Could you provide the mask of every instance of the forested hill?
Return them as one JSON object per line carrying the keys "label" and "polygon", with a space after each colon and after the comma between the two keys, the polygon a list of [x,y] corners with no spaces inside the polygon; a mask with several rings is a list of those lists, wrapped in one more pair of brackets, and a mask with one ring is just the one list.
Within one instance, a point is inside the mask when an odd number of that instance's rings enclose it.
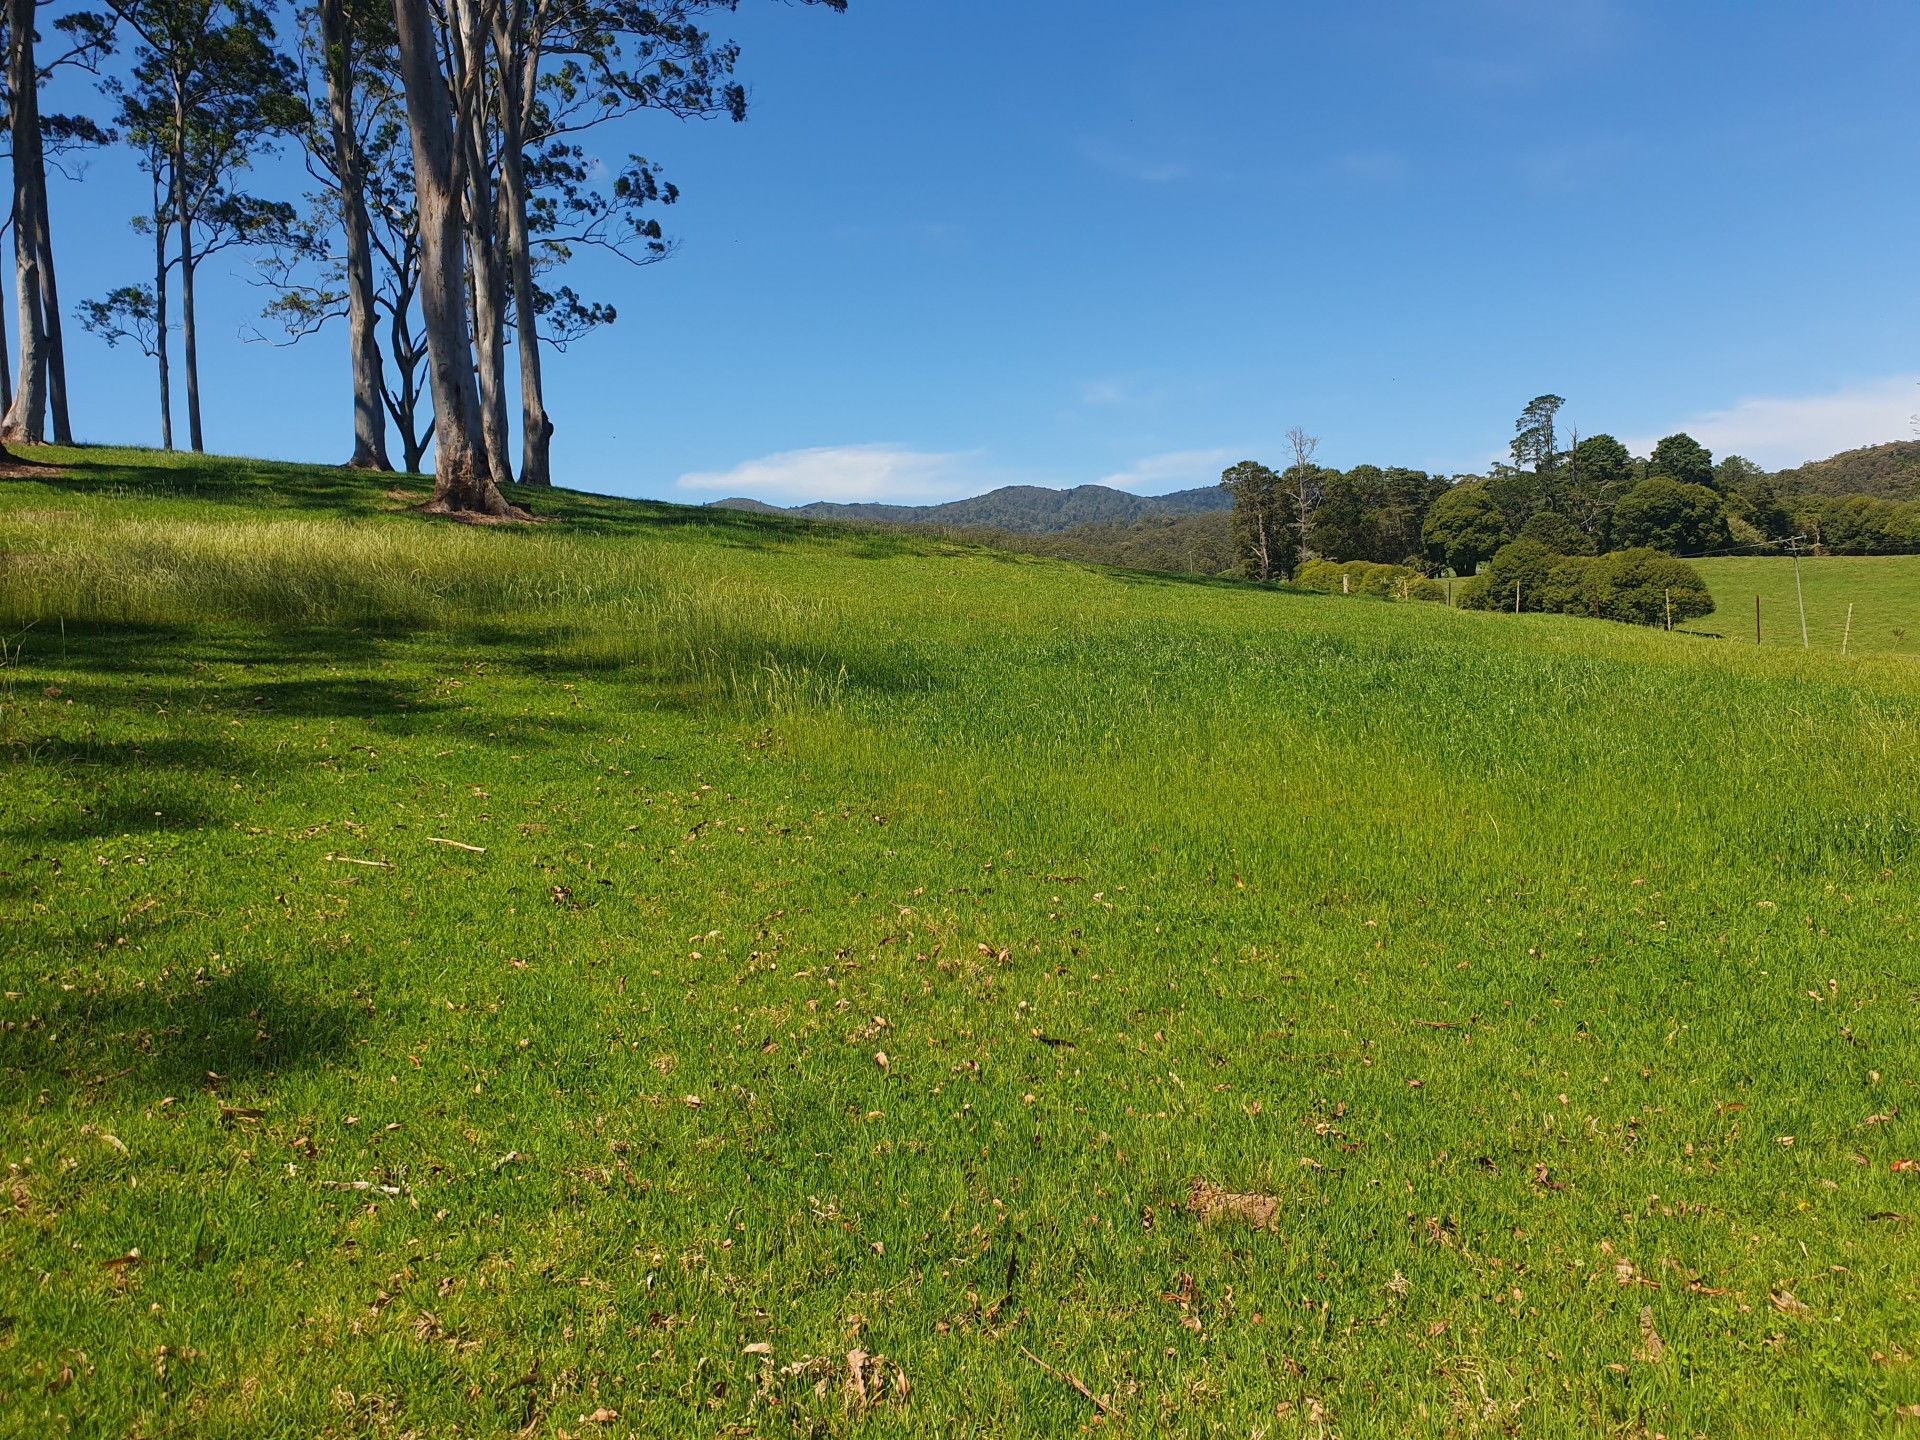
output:
{"label": "forested hill", "polygon": [[1773,478],[1774,489],[1783,498],[1802,496],[1838,496],[1861,495],[1893,500],[1920,500],[1920,441],[1899,441],[1853,450],[1777,473]]}
{"label": "forested hill", "polygon": [[1155,517],[1187,515],[1229,510],[1233,506],[1230,492],[1213,485],[1149,498],[1090,483],[1067,490],[1030,486],[1008,486],[974,498],[928,506],[818,502],[785,510],[750,499],[731,498],[713,502],[716,506],[821,519],[955,527],[982,527],[1022,534],[1052,533],[1091,523],[1127,523]]}

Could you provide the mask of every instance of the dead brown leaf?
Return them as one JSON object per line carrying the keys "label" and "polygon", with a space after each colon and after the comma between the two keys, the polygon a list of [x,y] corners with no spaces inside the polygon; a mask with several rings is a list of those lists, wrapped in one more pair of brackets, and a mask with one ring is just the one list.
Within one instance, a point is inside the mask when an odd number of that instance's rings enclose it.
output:
{"label": "dead brown leaf", "polygon": [[1782,1313],[1795,1316],[1803,1316],[1811,1313],[1811,1307],[1800,1301],[1790,1292],[1782,1290],[1771,1291],[1769,1298],[1773,1307]]}
{"label": "dead brown leaf", "polygon": [[883,1355],[875,1355],[858,1348],[846,1352],[847,1375],[843,1387],[846,1405],[862,1414],[885,1401],[890,1393],[894,1403],[903,1403],[910,1394],[911,1386],[902,1368]]}
{"label": "dead brown leaf", "polygon": [[1175,1290],[1163,1293],[1161,1299],[1178,1307],[1181,1312],[1180,1325],[1199,1334],[1203,1328],[1199,1313],[1201,1304],[1195,1280],[1190,1273],[1182,1272],[1178,1278]]}

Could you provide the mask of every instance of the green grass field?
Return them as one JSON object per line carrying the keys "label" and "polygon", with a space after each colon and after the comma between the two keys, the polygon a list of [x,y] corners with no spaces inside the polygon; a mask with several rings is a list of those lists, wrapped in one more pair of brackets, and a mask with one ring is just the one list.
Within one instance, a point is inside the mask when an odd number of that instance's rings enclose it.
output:
{"label": "green grass field", "polygon": [[1122,574],[914,539],[558,494],[536,505],[553,523],[479,530],[413,517],[404,488],[339,472],[88,450],[62,479],[0,482],[0,1136],[11,1194],[0,1223],[0,1430],[19,1436],[948,1436],[1893,1435],[1920,1395],[1919,1157],[1915,854],[1920,814],[1920,673],[1905,659],[1720,644],[1578,619],[1480,614]]}
{"label": "green grass field", "polygon": [[[1849,654],[1892,654],[1920,657],[1920,556],[1804,556],[1800,563],[1807,618],[1806,645],[1816,649],[1840,650],[1844,641]],[[1751,644],[1755,637],[1754,599],[1760,598],[1760,636],[1763,646],[1803,646],[1792,560],[1782,557],[1726,557],[1691,561],[1708,585],[1716,604],[1716,614],[1690,623],[1686,629],[1721,635]],[[1855,608],[1849,633],[1846,613],[1850,604]]]}

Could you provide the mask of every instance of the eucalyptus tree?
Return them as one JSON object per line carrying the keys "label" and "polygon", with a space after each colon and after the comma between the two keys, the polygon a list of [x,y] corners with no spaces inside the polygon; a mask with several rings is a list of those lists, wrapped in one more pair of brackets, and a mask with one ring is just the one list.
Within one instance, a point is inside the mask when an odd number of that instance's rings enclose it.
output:
{"label": "eucalyptus tree", "polygon": [[[652,111],[675,118],[746,118],[748,93],[735,77],[740,48],[709,33],[706,16],[737,9],[737,0],[463,0],[483,19],[491,44],[491,66],[471,65],[473,77],[491,88],[494,163],[476,146],[475,181],[498,177],[492,195],[477,182],[469,211],[501,254],[500,265],[474,264],[481,331],[505,325],[508,299],[518,342],[523,483],[549,485],[552,424],[546,408],[540,350],[542,319],[550,342],[562,343],[615,317],[613,307],[581,302],[570,288],[542,289],[538,276],[584,249],[595,249],[644,266],[671,252],[652,209],[677,199],[677,189],[661,181],[657,167],[636,154],[605,168],[607,183],[595,183],[603,168],[582,142],[584,133]],[[484,271],[506,292],[482,295],[478,278]],[[482,383],[489,383],[489,358],[500,347],[483,341]],[[840,13],[847,0],[801,0]],[[504,404],[491,405],[498,425]]]}
{"label": "eucalyptus tree", "polygon": [[[320,188],[307,196],[308,214],[260,266],[263,283],[276,294],[263,313],[282,325],[291,343],[316,333],[335,318],[347,319],[353,437],[349,468],[389,470],[386,417],[392,409],[379,338],[383,296],[401,295],[402,325],[409,329],[414,277],[381,274],[381,260],[390,254],[418,257],[410,235],[382,246],[378,231],[396,222],[409,229],[414,224],[404,111],[395,64],[392,7],[386,0],[320,0],[300,12],[299,56],[306,121],[295,133],[308,171]],[[411,469],[421,458],[416,427],[404,436]],[[407,377],[418,378],[417,353]]]}
{"label": "eucalyptus tree", "polygon": [[[414,154],[422,256],[422,311],[433,362],[437,442],[455,435],[461,454],[436,462],[441,487],[493,504],[466,472],[479,463],[494,492],[511,477],[504,355],[509,326],[518,337],[523,483],[550,484],[550,434],[539,348],[544,319],[548,342],[559,344],[615,317],[613,307],[580,300],[570,287],[542,288],[539,274],[591,246],[644,265],[670,250],[650,209],[677,197],[652,164],[638,157],[604,169],[579,138],[583,132],[651,110],[679,117],[746,115],[747,92],[733,77],[738,46],[713,39],[702,23],[708,12],[733,12],[738,0],[419,0],[395,0],[398,45]],[[466,265],[460,274],[450,225],[461,221]],[[800,0],[842,12],[847,0]],[[471,366],[456,376],[451,363],[457,351]]]}
{"label": "eucalyptus tree", "polygon": [[88,116],[43,113],[40,107],[40,90],[55,70],[75,66],[92,70],[111,47],[111,31],[86,12],[65,16],[54,23],[61,36],[49,56],[41,53],[34,0],[8,0],[4,9],[6,61],[4,69],[5,143],[11,155],[13,184],[10,223],[14,232],[20,344],[20,385],[17,393],[6,376],[5,416],[0,429],[15,442],[41,443],[49,409],[57,443],[72,444],[63,332],[47,190],[47,154],[107,143],[112,137]]}
{"label": "eucalyptus tree", "polygon": [[370,111],[376,124],[384,121],[382,102],[392,102],[394,92],[381,66],[365,64],[365,57],[391,54],[392,10],[374,0],[319,0],[315,7],[321,64],[326,79],[328,158],[339,202],[339,221],[344,243],[344,286],[349,328],[355,444],[348,464],[355,468],[389,470],[378,338],[374,249],[366,192],[366,152],[360,119]]}
{"label": "eucalyptus tree", "polygon": [[49,365],[41,259],[50,246],[46,220],[42,140],[38,105],[39,73],[36,61],[35,0],[7,0],[7,77],[13,178],[12,203],[20,341],[19,382],[0,430],[0,442],[43,444]]}
{"label": "eucalyptus tree", "polygon": [[420,294],[435,412],[435,491],[429,508],[444,512],[483,514],[503,518],[512,513],[494,480],[482,429],[465,295],[463,198],[467,185],[465,149],[456,141],[454,85],[441,65],[438,34],[426,0],[395,0],[396,43],[413,155],[421,259]]}
{"label": "eucalyptus tree", "polygon": [[150,175],[154,204],[136,224],[155,238],[155,289],[163,347],[167,326],[165,299],[170,271],[177,270],[180,284],[181,327],[190,445],[203,450],[195,279],[206,255],[231,246],[272,244],[288,236],[296,220],[291,206],[259,199],[240,190],[238,182],[256,155],[307,121],[294,63],[278,50],[271,12],[255,0],[104,0],[114,21],[136,40],[130,74],[112,87],[120,100],[120,122]]}

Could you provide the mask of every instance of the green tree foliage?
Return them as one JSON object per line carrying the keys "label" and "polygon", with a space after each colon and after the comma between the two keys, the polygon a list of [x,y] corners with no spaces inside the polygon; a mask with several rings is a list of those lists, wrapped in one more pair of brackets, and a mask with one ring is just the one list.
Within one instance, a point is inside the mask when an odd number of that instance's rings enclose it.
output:
{"label": "green tree foliage", "polygon": [[1367,548],[1360,550],[1329,550],[1316,540],[1314,546],[1333,558],[1364,559],[1399,565],[1422,564],[1421,526],[1433,501],[1450,487],[1445,479],[1417,470],[1399,467],[1385,468],[1364,464],[1347,471],[1344,478],[1368,508],[1369,518],[1363,538]]}
{"label": "green tree foliage", "polygon": [[1329,471],[1321,487],[1321,503],[1312,511],[1308,545],[1319,556],[1340,559],[1374,559],[1380,548],[1380,528],[1376,511],[1352,476]]}
{"label": "green tree foliage", "polygon": [[1920,554],[1920,503],[1896,501],[1857,495],[1832,498],[1820,497],[1802,501],[1797,508],[1797,532],[1809,535],[1824,549],[1836,554]]}
{"label": "green tree foliage", "polygon": [[1563,557],[1538,540],[1521,538],[1502,546],[1484,571],[1462,588],[1458,600],[1459,607],[1470,609],[1537,612],[1549,608],[1543,602],[1549,575]]}
{"label": "green tree foliage", "polygon": [[1755,484],[1764,482],[1768,475],[1760,465],[1739,455],[1726,456],[1714,466],[1714,487],[1724,493],[1743,492]]}
{"label": "green tree foliage", "polygon": [[1497,465],[1484,482],[1487,497],[1500,509],[1509,534],[1516,534],[1538,510],[1549,506],[1552,494],[1552,478],[1504,465]]}
{"label": "green tree foliage", "polygon": [[1572,448],[1558,476],[1557,508],[1590,537],[1589,549],[1601,549],[1608,536],[1613,511],[1620,498],[1635,484],[1633,460],[1625,446],[1611,435],[1601,434],[1582,439]]}
{"label": "green tree foliage", "polygon": [[1716,477],[1711,452],[1688,435],[1681,433],[1663,438],[1656,444],[1646,471],[1649,477],[1663,477],[1687,484],[1715,487]]}
{"label": "green tree foliage", "polygon": [[1563,557],[1555,562],[1542,582],[1539,609],[1555,613],[1590,616],[1641,625],[1664,626],[1711,614],[1715,607],[1707,586],[1695,569],[1684,561],[1649,548],[1633,548],[1595,557]]}
{"label": "green tree foliage", "polygon": [[1522,612],[1576,615],[1664,627],[1670,601],[1672,624],[1713,613],[1714,605],[1705,583],[1688,563],[1650,548],[1636,548],[1595,556],[1561,556],[1534,541],[1522,539],[1503,547],[1485,571],[1460,590],[1457,603],[1463,608],[1512,613],[1517,605]]}
{"label": "green tree foliage", "polygon": [[1553,469],[1559,457],[1555,429],[1555,416],[1566,402],[1562,397],[1549,394],[1537,397],[1528,403],[1515,423],[1515,439],[1510,443],[1515,467],[1541,474]]}
{"label": "green tree foliage", "polygon": [[84,328],[102,338],[111,349],[124,340],[132,340],[148,358],[158,357],[160,340],[155,293],[150,285],[127,285],[115,289],[102,299],[84,299],[75,308]]}
{"label": "green tree foliage", "polygon": [[1556,511],[1543,510],[1535,513],[1522,528],[1519,539],[1536,542],[1561,555],[1577,555],[1594,553],[1596,547],[1591,536],[1570,518]]}
{"label": "green tree foliage", "polygon": [[1626,547],[1649,547],[1677,554],[1697,554],[1726,548],[1732,543],[1721,497],[1706,485],[1681,482],[1658,476],[1642,481],[1621,500],[1614,512],[1612,529],[1615,540]]}
{"label": "green tree foliage", "polygon": [[1296,522],[1291,489],[1271,468],[1253,461],[1244,461],[1224,470],[1220,484],[1234,496],[1232,527],[1239,566],[1247,577],[1264,581],[1283,576],[1292,570],[1292,528]]}
{"label": "green tree foliage", "polygon": [[1454,486],[1437,498],[1429,509],[1421,531],[1423,548],[1431,563],[1451,568],[1457,576],[1473,576],[1481,562],[1491,558],[1511,537],[1506,516],[1490,496],[1485,483],[1468,483]]}

